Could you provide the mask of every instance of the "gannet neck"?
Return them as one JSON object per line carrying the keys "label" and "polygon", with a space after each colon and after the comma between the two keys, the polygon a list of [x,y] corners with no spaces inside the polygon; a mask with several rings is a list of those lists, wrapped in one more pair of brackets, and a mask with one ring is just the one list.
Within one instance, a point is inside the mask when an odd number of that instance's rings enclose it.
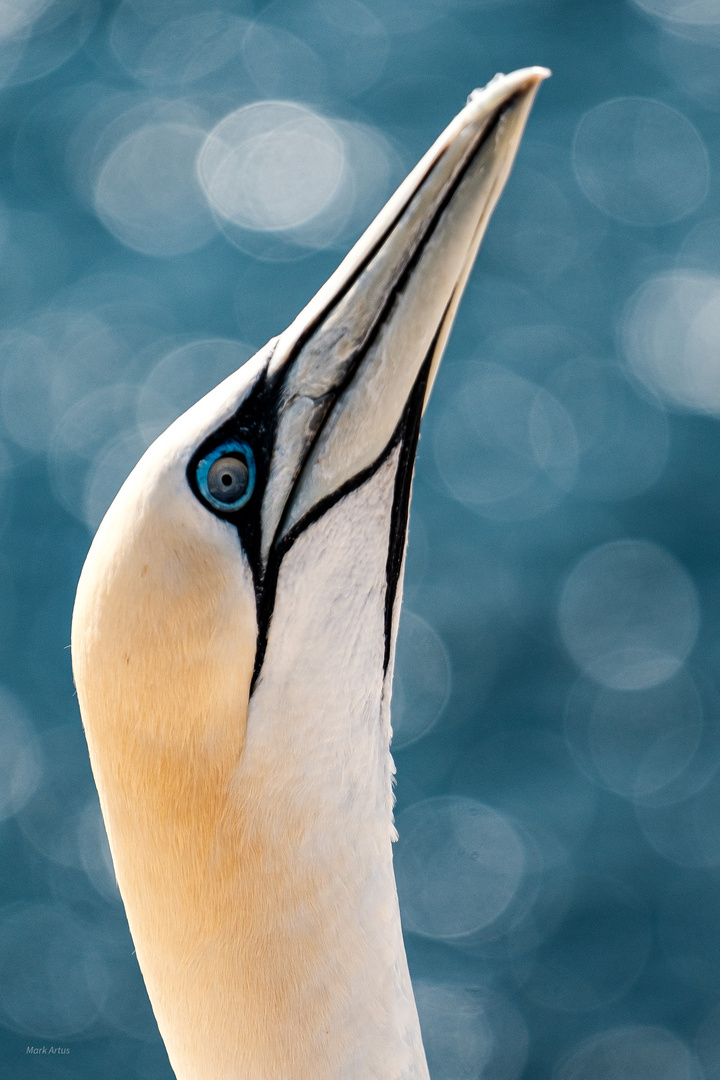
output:
{"label": "gannet neck", "polygon": [[[95,623],[76,659],[82,682],[81,703],[116,870],[143,974],[177,1080],[427,1080],[428,1076],[404,949],[392,864],[392,771],[388,698],[393,663],[385,669],[384,632],[387,555],[399,452],[397,447],[367,482],[347,495],[299,536],[283,561],[263,671],[247,704],[251,664],[231,651],[252,608],[252,583],[231,532],[218,525],[212,552],[213,580],[196,556],[191,519],[178,537],[174,521],[175,570],[152,552],[169,548],[151,506],[121,537],[110,518],[98,558],[119,568],[98,586],[89,559],[79,596],[86,624]],[[97,652],[118,658],[114,671],[96,663]],[[165,672],[153,689],[152,670]]]}

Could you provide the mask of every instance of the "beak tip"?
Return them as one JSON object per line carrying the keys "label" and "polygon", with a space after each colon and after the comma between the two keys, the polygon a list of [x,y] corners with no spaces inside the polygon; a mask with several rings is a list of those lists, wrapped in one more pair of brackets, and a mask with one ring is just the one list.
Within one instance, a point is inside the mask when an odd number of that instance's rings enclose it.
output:
{"label": "beak tip", "polygon": [[517,70],[509,74],[497,73],[485,86],[474,89],[467,98],[466,107],[473,113],[477,110],[491,108],[514,95],[525,92],[533,95],[540,83],[551,76],[551,72],[548,68],[541,66],[532,66]]}

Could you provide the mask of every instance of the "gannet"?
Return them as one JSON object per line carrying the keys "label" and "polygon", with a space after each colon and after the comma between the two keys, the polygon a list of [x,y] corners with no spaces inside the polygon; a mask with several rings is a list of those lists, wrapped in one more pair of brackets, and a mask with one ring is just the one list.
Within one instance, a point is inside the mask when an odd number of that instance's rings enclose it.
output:
{"label": "gannet", "polygon": [[403,943],[392,861],[393,822],[390,697],[413,469],[421,416],[484,230],[509,173],[539,83],[550,73],[537,66],[497,77],[472,95],[314,298],[286,330],[171,425],[149,448],[124,484],[97,531],[80,578],[73,617],[72,658],[80,707],[118,883],[150,1000],[177,1080],[427,1080],[428,1073]]}

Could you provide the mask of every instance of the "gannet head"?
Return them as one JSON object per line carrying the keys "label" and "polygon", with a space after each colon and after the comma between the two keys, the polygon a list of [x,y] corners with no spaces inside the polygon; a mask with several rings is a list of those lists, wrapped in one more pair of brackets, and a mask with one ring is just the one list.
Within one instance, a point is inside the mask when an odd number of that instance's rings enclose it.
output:
{"label": "gannet head", "polygon": [[78,695],[118,880],[145,980],[174,1067],[179,1079],[417,1077],[427,1075],[402,945],[391,861],[392,816],[389,700],[412,473],[422,412],[482,235],[509,172],[538,85],[548,72],[532,67],[494,80],[468,101],[325,285],[288,329],[174,423],[147,451],[120,491],[97,532],[79,582],[71,646]]}

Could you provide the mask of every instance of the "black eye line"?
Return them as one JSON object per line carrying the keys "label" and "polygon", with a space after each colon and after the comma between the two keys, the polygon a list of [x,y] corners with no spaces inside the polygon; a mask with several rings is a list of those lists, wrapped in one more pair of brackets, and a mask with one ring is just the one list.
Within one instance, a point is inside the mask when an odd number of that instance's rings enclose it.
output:
{"label": "black eye line", "polygon": [[[277,406],[281,391],[280,377],[267,377],[271,353],[251,392],[235,413],[209,435],[193,453],[186,470],[186,478],[193,493],[203,506],[217,517],[234,525],[252,574],[257,608],[261,603],[263,580],[261,553],[260,509],[263,501],[277,425]],[[225,442],[248,443],[255,461],[255,483],[247,502],[239,509],[221,509],[210,504],[199,489],[197,471],[200,462]]]}
{"label": "black eye line", "polygon": [[[390,631],[407,521],[410,482],[422,408],[433,349],[431,346],[402,416],[389,442],[377,459],[317,504],[279,541],[273,543],[264,575],[260,555],[260,509],[266,484],[276,424],[276,410],[271,411],[269,424],[267,410],[261,408],[262,425],[247,423],[248,400],[236,413],[201,444],[189,462],[186,474],[191,489],[200,502],[219,518],[234,525],[253,575],[258,629],[255,660],[250,692],[254,691],[264,661],[281,565],[284,557],[302,533],[341,499],[373,476],[398,445],[402,446],[392,511],[391,540],[386,570],[387,583],[385,611],[386,638],[384,668],[389,661]],[[256,461],[256,484],[247,504],[236,511],[222,511],[209,504],[200,491],[197,482],[197,468],[201,460],[223,442],[236,439],[247,442],[253,450]],[[257,389],[261,404],[269,405],[267,397],[279,397],[276,387],[263,378],[263,385]]]}

